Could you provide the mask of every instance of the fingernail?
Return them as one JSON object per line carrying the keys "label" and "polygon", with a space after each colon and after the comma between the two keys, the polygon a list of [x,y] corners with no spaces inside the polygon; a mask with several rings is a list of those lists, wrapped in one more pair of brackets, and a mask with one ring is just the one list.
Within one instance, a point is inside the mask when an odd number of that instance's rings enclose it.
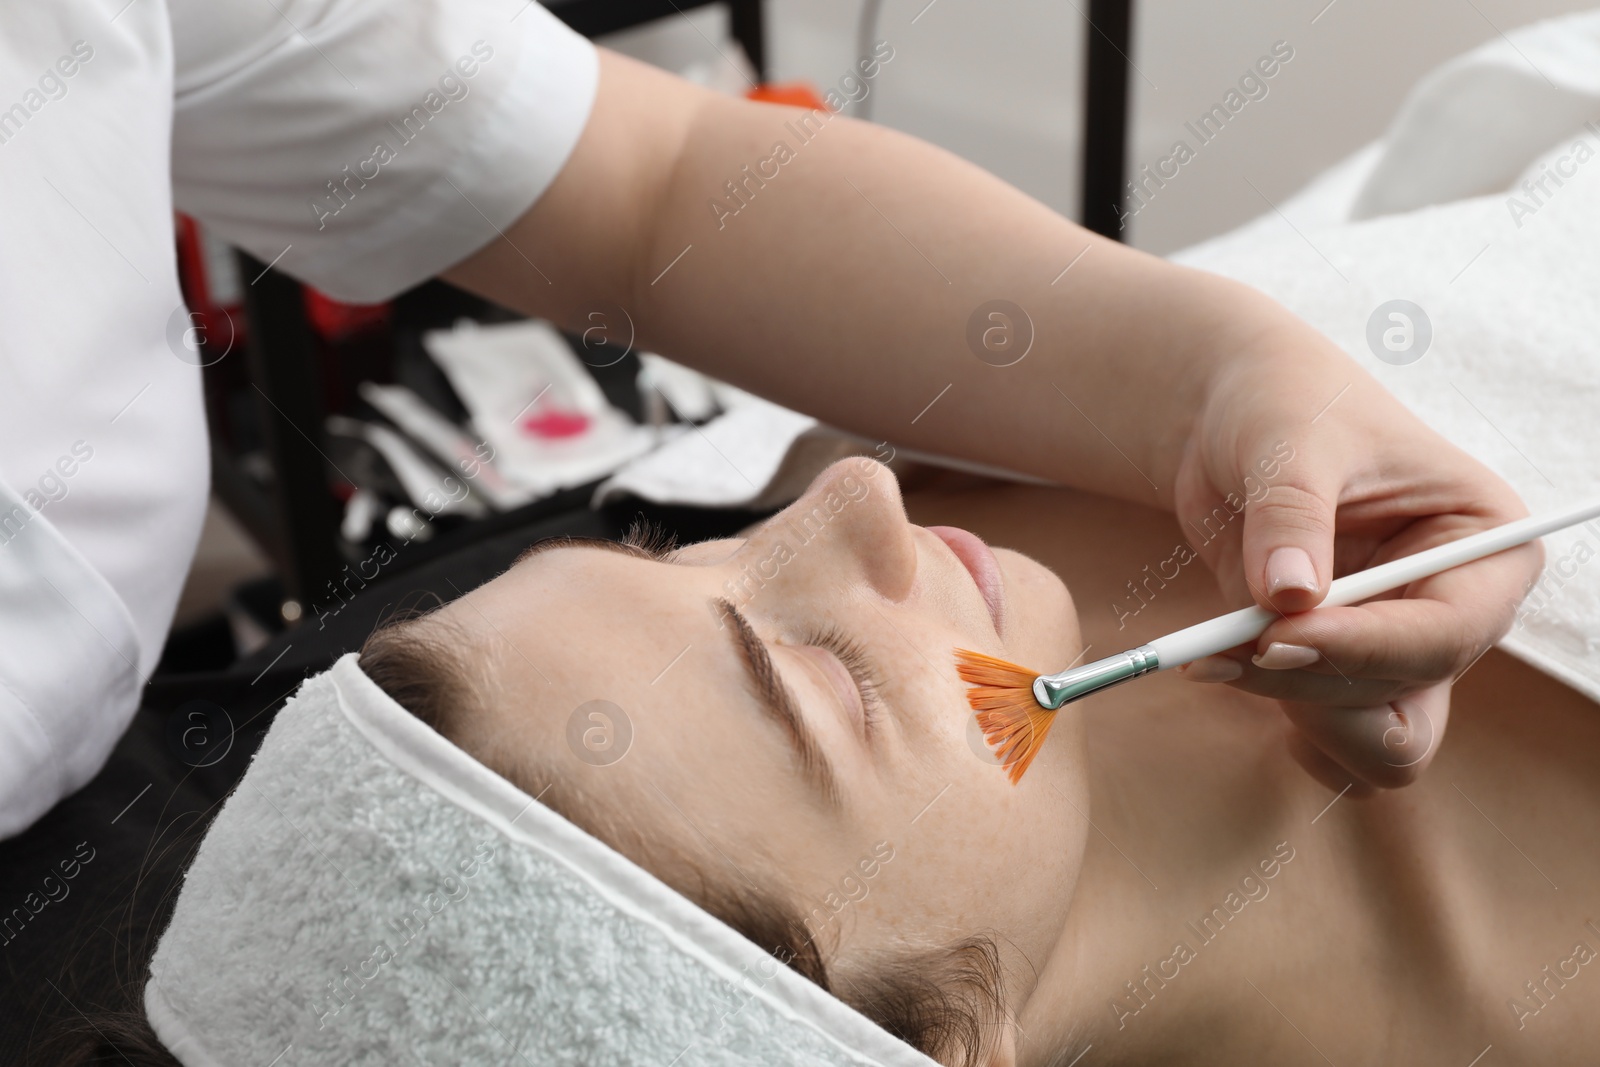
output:
{"label": "fingernail", "polygon": [[1319,653],[1310,647],[1275,641],[1270,643],[1266,651],[1253,657],[1251,661],[1261,668],[1271,670],[1285,670],[1303,668],[1315,663],[1320,657]]}
{"label": "fingernail", "polygon": [[1299,589],[1315,593],[1319,588],[1317,573],[1310,556],[1305,550],[1292,546],[1283,546],[1273,551],[1269,556],[1267,564],[1267,577],[1268,597],[1273,596],[1285,589]]}
{"label": "fingernail", "polygon": [[1240,677],[1243,672],[1242,664],[1232,658],[1221,656],[1208,656],[1179,668],[1180,674],[1189,681],[1213,683],[1230,681]]}

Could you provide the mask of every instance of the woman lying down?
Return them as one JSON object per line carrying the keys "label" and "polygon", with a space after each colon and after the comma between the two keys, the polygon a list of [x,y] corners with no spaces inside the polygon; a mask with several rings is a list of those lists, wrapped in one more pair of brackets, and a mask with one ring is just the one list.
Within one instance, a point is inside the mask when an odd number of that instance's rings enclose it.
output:
{"label": "woman lying down", "polygon": [[[1456,683],[1449,744],[1435,745],[1444,723],[1347,706],[1290,725],[1268,693],[1284,668],[1336,673],[1294,655],[1204,663],[1200,680],[1159,673],[1065,708],[1031,770],[1013,786],[978,736],[950,652],[961,646],[1046,670],[1126,646],[1224,610],[1211,575],[1189,566],[1122,613],[1103,610],[1181,537],[1169,514],[1072,491],[947,480],[905,497],[887,467],[853,458],[827,468],[798,502],[739,538],[678,547],[561,540],[538,543],[501,576],[432,613],[386,626],[291,700],[199,852],[154,959],[144,1001],[155,1032],[181,1063],[916,1064],[1306,1063],[1405,1062],[1586,1062],[1600,1042],[1600,771],[1600,714],[1578,693],[1492,649]],[[1342,765],[1362,731],[1389,732],[1389,769]]]}

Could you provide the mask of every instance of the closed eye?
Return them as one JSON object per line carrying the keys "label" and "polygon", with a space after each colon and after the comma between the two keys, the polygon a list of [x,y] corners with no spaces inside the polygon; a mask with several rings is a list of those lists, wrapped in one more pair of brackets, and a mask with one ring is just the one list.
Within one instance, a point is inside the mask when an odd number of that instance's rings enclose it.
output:
{"label": "closed eye", "polygon": [[[803,642],[830,651],[839,659],[855,684],[861,699],[866,732],[870,736],[881,719],[884,709],[880,693],[881,679],[863,645],[833,624],[815,626],[807,632]],[[659,524],[641,517],[632,524],[620,543],[662,562],[671,562],[679,550],[675,536]]]}
{"label": "closed eye", "polygon": [[881,694],[881,678],[862,644],[831,623],[815,627],[806,634],[805,643],[826,649],[834,654],[846,668],[860,693],[866,727],[869,737],[881,719],[884,709]]}

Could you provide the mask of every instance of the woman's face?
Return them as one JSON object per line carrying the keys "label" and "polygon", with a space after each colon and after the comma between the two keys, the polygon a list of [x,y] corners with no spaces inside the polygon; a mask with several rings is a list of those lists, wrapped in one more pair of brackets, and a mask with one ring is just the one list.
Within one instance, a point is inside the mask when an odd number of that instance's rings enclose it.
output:
{"label": "woman's face", "polygon": [[[1082,650],[1072,599],[1054,573],[1018,553],[987,549],[968,533],[909,524],[893,474],[870,459],[848,459],[827,468],[798,501],[742,538],[703,542],[656,557],[642,550],[571,546],[531,551],[505,573],[447,608],[479,637],[498,677],[494,730],[501,743],[530,749],[534,766],[558,768],[554,789],[570,779],[639,833],[630,855],[675,885],[694,868],[734,890],[753,884],[798,906],[827,960],[904,947],[929,949],[975,933],[992,933],[1042,967],[1063,926],[1085,844],[1087,801],[1082,722],[1070,706],[1061,712],[1038,759],[1019,785],[1012,785],[983,745],[954,666],[953,649],[965,647],[1046,671],[1064,667]],[[694,867],[676,871],[674,857],[692,858]]]}

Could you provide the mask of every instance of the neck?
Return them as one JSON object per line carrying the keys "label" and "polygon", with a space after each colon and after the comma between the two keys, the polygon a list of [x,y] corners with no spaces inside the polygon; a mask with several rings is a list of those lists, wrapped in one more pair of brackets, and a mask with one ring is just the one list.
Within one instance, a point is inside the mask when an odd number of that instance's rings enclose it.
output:
{"label": "neck", "polygon": [[1317,817],[1335,794],[1311,780],[1285,753],[1279,712],[1270,703],[1221,687],[1204,687],[1172,679],[1109,692],[1086,710],[1090,810],[1064,817],[1091,819],[1083,865],[1063,935],[1041,969],[1038,984],[1021,1013],[1020,1064],[1063,1067],[1092,1043],[1097,1064],[1157,1056],[1190,1043],[1202,1018],[1214,1022],[1219,1011],[1263,1009],[1252,981],[1270,998],[1275,959],[1304,941],[1308,959],[1317,958],[1313,940],[1335,924],[1371,929],[1353,914],[1365,894],[1332,891],[1326,872],[1352,868],[1359,836],[1339,832],[1340,804]]}

